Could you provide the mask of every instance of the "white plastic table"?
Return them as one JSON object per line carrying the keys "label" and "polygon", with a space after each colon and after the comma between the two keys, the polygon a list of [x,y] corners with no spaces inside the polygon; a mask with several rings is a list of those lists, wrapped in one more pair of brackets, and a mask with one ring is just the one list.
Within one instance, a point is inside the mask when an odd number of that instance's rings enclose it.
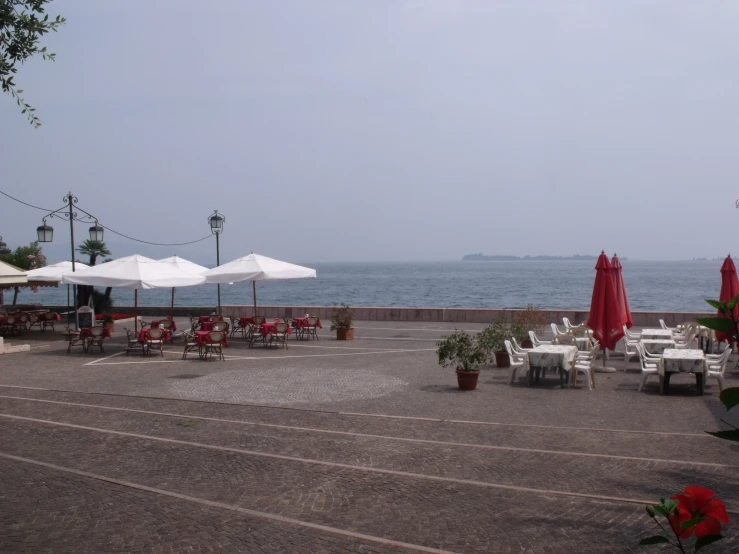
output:
{"label": "white plastic table", "polygon": [[694,373],[696,376],[696,382],[699,394],[703,394],[706,370],[706,359],[703,350],[697,349],[668,349],[663,351],[661,360],[658,366],[658,371],[660,379],[660,389],[663,394],[668,394],[670,378],[673,373]]}
{"label": "white plastic table", "polygon": [[643,329],[640,334],[642,340],[646,339],[655,340],[673,340],[673,335],[670,330],[660,329]]}
{"label": "white plastic table", "polygon": [[528,374],[530,387],[534,382],[534,373],[536,373],[536,380],[538,381],[540,371],[549,369],[558,370],[560,377],[560,384],[564,389],[565,379],[565,373],[569,374],[569,372],[574,366],[578,350],[577,346],[569,345],[541,345],[527,352],[529,364]]}

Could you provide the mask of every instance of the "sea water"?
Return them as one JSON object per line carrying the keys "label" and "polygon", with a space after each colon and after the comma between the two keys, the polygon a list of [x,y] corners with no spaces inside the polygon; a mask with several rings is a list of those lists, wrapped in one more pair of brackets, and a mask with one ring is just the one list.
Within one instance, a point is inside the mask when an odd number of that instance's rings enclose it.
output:
{"label": "sea water", "polygon": [[[595,276],[594,261],[511,261],[461,262],[388,263],[301,263],[317,270],[318,278],[288,281],[265,281],[257,283],[258,302],[263,305],[333,305],[343,302],[353,306],[463,307],[516,308],[532,304],[543,308],[589,309]],[[622,260],[624,278],[632,310],[688,311],[712,311],[703,299],[718,297],[721,284],[720,261],[698,261],[662,262]],[[176,289],[176,306],[214,306],[217,301],[215,284]],[[59,288],[43,288],[36,295],[26,288],[19,296],[18,302],[63,305],[67,302],[67,287],[60,284]],[[252,304],[252,287],[250,281],[221,286],[223,304]],[[171,303],[171,289],[139,290],[139,306],[165,306]],[[133,306],[133,290],[114,289],[112,296],[117,306]],[[12,291],[6,291],[6,302],[12,301]]]}

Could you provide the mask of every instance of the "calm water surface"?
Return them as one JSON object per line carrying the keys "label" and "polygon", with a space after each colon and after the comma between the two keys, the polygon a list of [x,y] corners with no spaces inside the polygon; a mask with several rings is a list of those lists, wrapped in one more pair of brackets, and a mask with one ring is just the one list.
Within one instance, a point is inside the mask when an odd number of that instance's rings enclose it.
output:
{"label": "calm water surface", "polygon": [[[514,308],[532,303],[543,308],[589,309],[595,273],[593,261],[499,261],[493,262],[361,263],[303,263],[318,270],[318,279],[309,280],[258,282],[257,287],[258,301],[262,304],[334,305],[342,301],[354,306],[475,307]],[[625,261],[623,271],[631,308],[637,310],[710,311],[703,298],[718,298],[721,281],[720,273],[721,261],[688,262],[667,262]],[[216,287],[212,285],[176,289],[176,304],[192,306],[213,306],[216,302]],[[19,302],[38,302],[46,304],[66,304],[66,287],[61,286],[57,289],[42,289],[37,295],[25,290],[19,297]],[[222,303],[227,304],[252,304],[251,282],[222,286]],[[139,302],[141,306],[169,305],[171,289],[139,290]],[[118,306],[133,306],[133,290],[113,290],[113,298]]]}

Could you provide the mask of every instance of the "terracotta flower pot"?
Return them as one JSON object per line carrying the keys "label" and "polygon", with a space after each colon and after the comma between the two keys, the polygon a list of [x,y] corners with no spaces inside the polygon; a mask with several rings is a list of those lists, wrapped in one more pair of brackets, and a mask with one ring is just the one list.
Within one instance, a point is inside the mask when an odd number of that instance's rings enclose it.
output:
{"label": "terracotta flower pot", "polygon": [[354,336],[354,328],[337,328],[337,340],[353,340]]}
{"label": "terracotta flower pot", "polygon": [[104,328],[108,330],[111,333],[113,333],[115,329],[115,323],[113,322],[109,322],[111,323],[104,323]]}
{"label": "terracotta flower pot", "polygon": [[522,340],[521,345],[522,348],[533,348],[533,343],[530,338],[527,338]]}
{"label": "terracotta flower pot", "polygon": [[456,372],[458,381],[458,385],[461,390],[475,390],[477,385],[479,375],[479,371],[463,371],[457,370]]}
{"label": "terracotta flower pot", "polygon": [[506,368],[510,367],[510,358],[506,350],[496,351],[495,354],[496,363],[497,367],[502,368]]}

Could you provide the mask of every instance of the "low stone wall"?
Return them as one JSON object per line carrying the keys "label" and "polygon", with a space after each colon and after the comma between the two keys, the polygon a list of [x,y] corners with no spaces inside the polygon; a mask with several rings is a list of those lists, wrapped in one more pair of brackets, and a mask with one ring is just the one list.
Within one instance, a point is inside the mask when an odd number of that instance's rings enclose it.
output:
{"label": "low stone wall", "polygon": [[[490,323],[502,316],[509,319],[520,310],[512,309],[452,308],[378,307],[354,307],[355,319],[359,321],[398,321],[421,322],[476,323]],[[631,313],[634,325],[638,327],[659,326],[658,320],[663,318],[669,327],[701,317],[715,315],[710,313],[643,311],[636,311]],[[334,306],[258,306],[258,312],[268,318],[281,317],[297,317],[309,314],[329,321]],[[590,312],[586,310],[543,310],[546,322],[555,322],[561,324],[562,318],[567,317],[574,324],[585,323]],[[175,315],[180,317],[188,315],[207,315],[215,312],[213,307],[181,307],[175,307]],[[223,315],[230,316],[252,315],[254,307],[247,305],[223,305]],[[139,307],[140,313],[155,316],[165,316],[171,314],[171,307]],[[117,307],[113,310],[117,313],[133,313],[133,307]],[[66,311],[66,307],[51,307],[59,311]]]}

